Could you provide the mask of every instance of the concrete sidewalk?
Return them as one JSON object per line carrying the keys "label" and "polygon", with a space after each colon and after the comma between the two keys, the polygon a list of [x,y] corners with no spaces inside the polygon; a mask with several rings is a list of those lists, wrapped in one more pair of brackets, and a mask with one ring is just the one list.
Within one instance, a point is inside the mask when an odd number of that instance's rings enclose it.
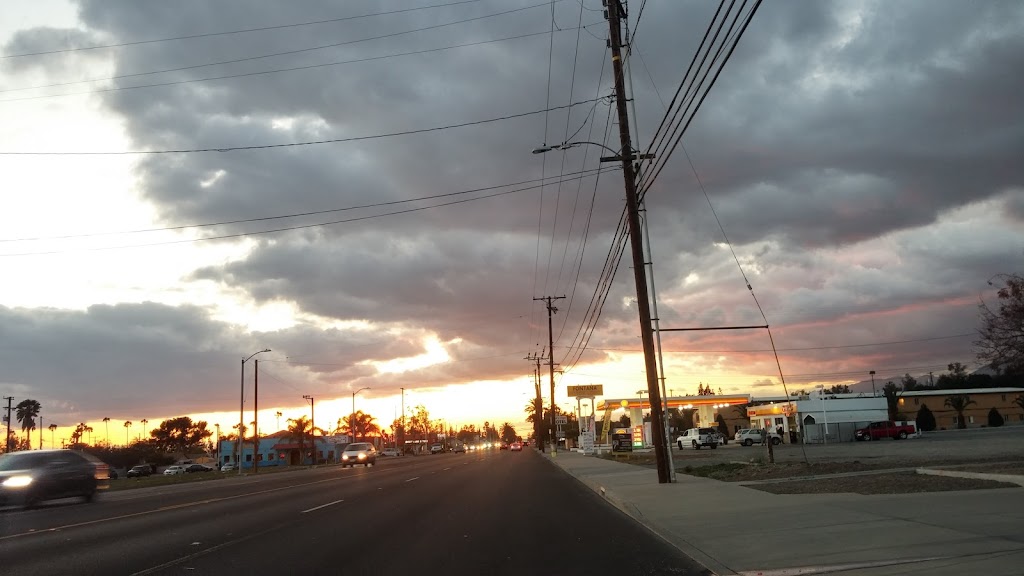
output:
{"label": "concrete sidewalk", "polygon": [[1024,490],[1016,488],[915,494],[865,496],[853,494],[776,495],[725,482],[678,474],[676,484],[658,484],[655,470],[565,451],[552,458],[551,454],[539,454],[579,480],[583,484],[718,575],[755,575],[774,576],[842,573],[846,575],[949,574],[1021,575],[1024,570]]}

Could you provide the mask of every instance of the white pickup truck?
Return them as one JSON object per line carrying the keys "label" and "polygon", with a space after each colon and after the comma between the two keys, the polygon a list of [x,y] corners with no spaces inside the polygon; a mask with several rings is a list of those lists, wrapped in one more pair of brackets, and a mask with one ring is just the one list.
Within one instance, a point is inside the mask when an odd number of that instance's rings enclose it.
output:
{"label": "white pickup truck", "polygon": [[691,428],[684,431],[677,437],[676,442],[680,450],[689,447],[698,450],[702,447],[709,447],[712,449],[716,449],[718,445],[718,437],[714,428]]}

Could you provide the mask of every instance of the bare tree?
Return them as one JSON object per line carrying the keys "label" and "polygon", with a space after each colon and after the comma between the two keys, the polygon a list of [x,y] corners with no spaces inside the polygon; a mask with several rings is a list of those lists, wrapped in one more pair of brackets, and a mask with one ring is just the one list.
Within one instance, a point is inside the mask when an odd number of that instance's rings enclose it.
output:
{"label": "bare tree", "polygon": [[979,331],[980,338],[975,343],[978,349],[977,359],[990,363],[997,371],[1024,372],[1024,277],[1016,274],[1005,274],[997,276],[1004,284],[997,292],[998,305],[994,310],[983,299],[979,305],[982,325]]}

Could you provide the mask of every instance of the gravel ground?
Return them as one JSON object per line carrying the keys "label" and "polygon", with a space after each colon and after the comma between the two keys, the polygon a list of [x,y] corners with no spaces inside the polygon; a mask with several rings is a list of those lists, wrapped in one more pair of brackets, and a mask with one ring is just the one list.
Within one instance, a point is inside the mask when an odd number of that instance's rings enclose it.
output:
{"label": "gravel ground", "polygon": [[877,494],[895,494],[1002,488],[1020,488],[1016,485],[988,480],[980,480],[940,476],[920,475],[912,472],[850,477],[844,477],[815,480],[787,481],[782,482],[751,485],[750,488],[776,494],[812,494],[835,493],[853,493],[866,495]]}
{"label": "gravel ground", "polygon": [[705,466],[688,466],[678,471],[684,473],[723,481],[736,482],[791,478],[876,470],[893,468],[894,466],[882,463],[864,463],[856,462],[834,462],[812,463],[808,465],[801,463],[785,463],[772,465],[727,463]]}

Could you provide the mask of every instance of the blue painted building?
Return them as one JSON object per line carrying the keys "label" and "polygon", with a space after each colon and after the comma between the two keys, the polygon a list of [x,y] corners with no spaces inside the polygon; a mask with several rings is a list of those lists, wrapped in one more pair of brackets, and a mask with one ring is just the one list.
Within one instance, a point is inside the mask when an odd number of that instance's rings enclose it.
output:
{"label": "blue painted building", "polygon": [[252,441],[248,440],[243,443],[240,462],[237,458],[237,443],[233,440],[222,440],[219,445],[218,460],[219,465],[240,463],[241,469],[249,469],[253,467],[254,457],[258,460],[260,468],[336,463],[347,442],[347,437],[342,437],[345,442],[338,442],[339,438],[331,437],[315,437],[315,445],[311,446],[308,441],[300,448],[298,441],[292,438],[275,435],[260,438],[258,447],[255,451]]}

